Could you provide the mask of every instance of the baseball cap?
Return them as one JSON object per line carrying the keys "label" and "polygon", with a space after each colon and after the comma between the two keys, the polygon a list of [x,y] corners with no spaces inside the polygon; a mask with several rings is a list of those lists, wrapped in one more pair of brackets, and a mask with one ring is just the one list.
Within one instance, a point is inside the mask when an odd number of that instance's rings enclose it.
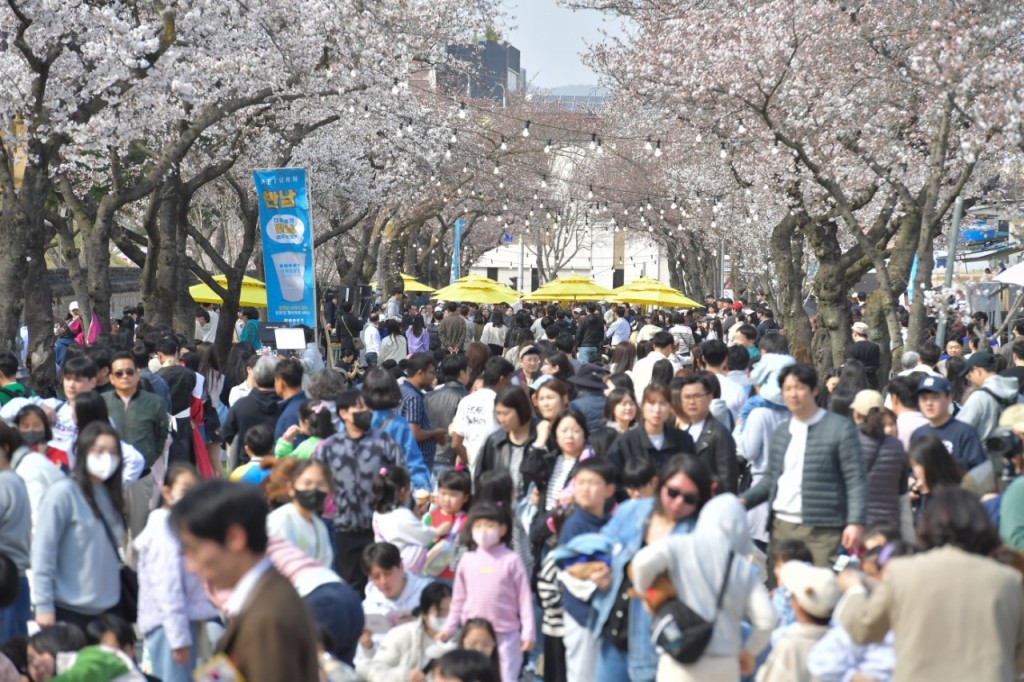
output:
{"label": "baseball cap", "polygon": [[853,411],[862,416],[867,416],[872,408],[876,408],[880,409],[884,407],[884,401],[880,392],[872,389],[865,389],[858,392],[850,406]]}
{"label": "baseball cap", "polygon": [[578,314],[582,313],[582,309],[577,307],[578,308],[574,308],[572,312],[576,314]]}
{"label": "baseball cap", "polygon": [[786,590],[808,614],[816,618],[828,618],[839,601],[841,594],[835,575],[830,569],[816,567],[800,561],[786,561],[780,572],[780,580]]}
{"label": "baseball cap", "polygon": [[981,351],[970,355],[963,369],[960,374],[964,377],[972,368],[979,367],[990,370],[995,368],[996,361],[995,357],[991,352]]}
{"label": "baseball cap", "polygon": [[952,385],[945,377],[930,375],[921,380],[917,388],[918,395],[923,392],[940,393],[949,394],[952,390]]}
{"label": "baseball cap", "polygon": [[535,345],[530,345],[523,348],[519,351],[518,356],[520,359],[529,354],[535,354],[540,355],[541,351],[539,347]]}
{"label": "baseball cap", "polygon": [[851,329],[855,333],[865,336],[868,335],[869,327],[866,323],[862,322],[857,322],[852,325]]}
{"label": "baseball cap", "polygon": [[68,307],[69,312],[79,309],[79,302],[77,301],[72,301],[69,305],[69,309]]}
{"label": "baseball cap", "polygon": [[743,304],[742,303],[737,301],[737,302],[732,303],[732,309],[735,310],[742,310],[743,306]]}
{"label": "baseball cap", "polygon": [[578,387],[598,390],[604,390],[606,387],[604,380],[607,370],[601,366],[594,363],[586,363],[581,365],[574,375],[567,380]]}

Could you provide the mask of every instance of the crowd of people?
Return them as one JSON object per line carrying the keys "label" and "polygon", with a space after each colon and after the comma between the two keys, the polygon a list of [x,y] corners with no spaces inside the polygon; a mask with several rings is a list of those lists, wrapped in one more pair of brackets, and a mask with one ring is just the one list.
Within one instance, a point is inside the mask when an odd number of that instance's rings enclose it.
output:
{"label": "crowd of people", "polygon": [[642,312],[625,306],[483,306],[411,301],[399,291],[365,316],[328,296],[322,336],[305,327],[306,350],[279,354],[263,344],[258,311],[242,310],[227,358],[215,351],[218,310],[204,305],[187,335],[147,323],[141,308],[127,308],[111,334],[84,334],[75,303],[58,335],[59,385],[29,387],[17,355],[0,353],[0,680],[189,680],[426,682],[611,681],[1018,680],[1024,671],[1024,439],[1024,321],[1002,349],[974,330],[957,327],[906,352],[888,377],[867,324],[856,321],[843,367],[821,377],[805,357],[796,357],[761,293],[739,301],[709,296],[699,310]]}

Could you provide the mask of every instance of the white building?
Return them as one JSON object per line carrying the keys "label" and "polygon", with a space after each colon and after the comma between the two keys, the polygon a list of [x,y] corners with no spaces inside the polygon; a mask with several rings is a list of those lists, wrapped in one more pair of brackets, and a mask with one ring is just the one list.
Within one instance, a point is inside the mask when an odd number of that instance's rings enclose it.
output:
{"label": "white building", "polygon": [[[661,246],[638,233],[619,232],[608,229],[595,228],[582,236],[578,248],[569,248],[566,253],[576,252],[555,276],[574,274],[592,278],[595,282],[610,289],[620,286],[642,276],[648,276],[668,283],[668,264]],[[468,267],[468,271],[491,278],[520,290],[525,294],[534,290],[537,273],[536,245],[528,242],[521,248],[518,238],[511,244],[506,244],[486,252]],[[525,286],[517,282],[522,254]]]}

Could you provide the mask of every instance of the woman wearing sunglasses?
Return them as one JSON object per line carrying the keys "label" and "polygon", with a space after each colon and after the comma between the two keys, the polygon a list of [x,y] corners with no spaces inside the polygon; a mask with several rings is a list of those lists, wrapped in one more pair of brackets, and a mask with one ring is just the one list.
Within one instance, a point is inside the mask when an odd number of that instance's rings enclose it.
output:
{"label": "woman wearing sunglasses", "polygon": [[590,602],[598,617],[592,620],[592,632],[599,638],[600,647],[595,680],[628,680],[632,682],[647,682],[655,680],[658,664],[658,655],[651,643],[650,630],[651,618],[640,600],[630,600],[628,594],[632,585],[627,570],[637,552],[670,536],[685,535],[693,530],[698,514],[711,495],[711,474],[705,465],[693,456],[673,456],[660,471],[659,482],[653,498],[642,498],[622,503],[600,533],[609,539],[613,548],[610,567],[600,569],[590,576],[598,588]]}

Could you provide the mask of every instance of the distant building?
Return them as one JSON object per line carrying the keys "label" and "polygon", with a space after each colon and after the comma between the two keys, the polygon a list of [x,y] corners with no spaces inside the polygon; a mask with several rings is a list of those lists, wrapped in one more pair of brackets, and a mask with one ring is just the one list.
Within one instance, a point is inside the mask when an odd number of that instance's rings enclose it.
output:
{"label": "distant building", "polygon": [[509,43],[492,40],[485,40],[473,45],[452,45],[447,47],[447,53],[463,65],[450,64],[438,69],[437,80],[440,89],[453,96],[463,95],[471,99],[492,99],[505,105],[511,93],[526,89],[526,73],[520,63],[520,51]]}

